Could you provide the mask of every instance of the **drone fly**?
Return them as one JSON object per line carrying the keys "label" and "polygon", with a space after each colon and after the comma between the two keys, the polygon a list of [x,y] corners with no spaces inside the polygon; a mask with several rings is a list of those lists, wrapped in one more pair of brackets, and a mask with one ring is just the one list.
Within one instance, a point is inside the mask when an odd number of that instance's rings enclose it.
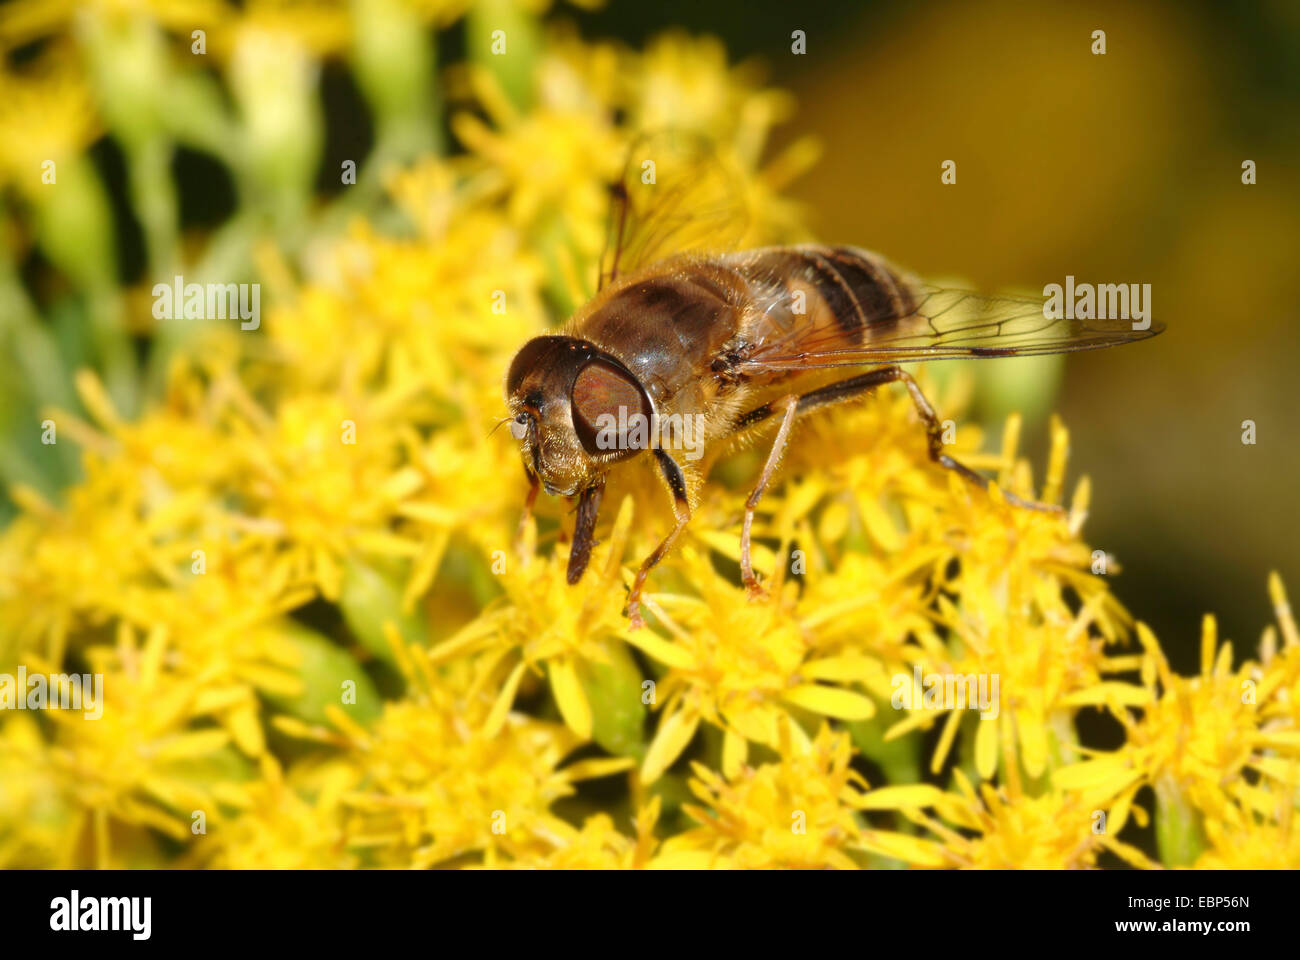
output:
{"label": "drone fly", "polygon": [[[740,547],[741,575],[752,596],[763,593],[751,565],[750,540],[754,511],[780,462],[795,420],[815,410],[863,396],[877,387],[898,382],[908,391],[928,434],[930,459],[984,489],[989,480],[944,453],[939,416],[901,363],[937,359],[1014,357],[1097,349],[1149,338],[1164,329],[1160,324],[1057,317],[1038,299],[989,297],[931,286],[905,275],[874,253],[850,245],[808,244],[729,250],[748,225],[743,206],[727,188],[734,179],[707,145],[681,134],[647,136],[633,146],[622,180],[612,188],[610,231],[596,295],[574,315],[563,331],[534,338],[521,346],[504,381],[511,431],[519,443],[530,486],[525,522],[539,492],[579,499],[567,580],[578,583],[590,558],[597,515],[609,470],[632,459],[654,464],[671,496],[675,524],[641,565],[630,589],[626,611],[634,628],[643,625],[639,603],[648,574],[673,546],[693,512],[682,448],[697,450],[775,422],[771,450],[745,504]],[[1008,495],[1010,502],[1033,509],[1052,509]]]}

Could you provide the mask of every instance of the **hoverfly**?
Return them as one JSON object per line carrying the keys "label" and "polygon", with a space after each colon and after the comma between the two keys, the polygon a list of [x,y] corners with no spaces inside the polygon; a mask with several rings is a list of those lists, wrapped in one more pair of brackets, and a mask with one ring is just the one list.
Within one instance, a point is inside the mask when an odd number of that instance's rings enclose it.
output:
{"label": "hoverfly", "polygon": [[[610,228],[596,295],[573,316],[563,332],[535,337],[518,350],[506,375],[505,394],[530,486],[521,531],[540,491],[579,499],[567,575],[570,585],[580,581],[594,545],[593,533],[608,471],[632,458],[652,459],[672,498],[674,525],[636,573],[626,607],[633,628],[643,625],[639,602],[648,574],[678,540],[692,513],[684,459],[674,454],[671,431],[656,431],[653,424],[699,425],[706,446],[776,421],[775,437],[761,472],[744,506],[740,560],[742,579],[752,596],[763,594],[749,557],[753,514],[784,453],[794,420],[814,410],[853,399],[889,383],[906,387],[929,436],[930,458],[984,489],[990,481],[944,453],[939,417],[901,362],[939,359],[1039,355],[1101,348],[1148,338],[1164,329],[1154,322],[1140,331],[1127,321],[1048,319],[1041,300],[983,296],[933,287],[904,275],[876,254],[855,247],[809,244],[732,251],[727,248],[748,228],[745,206],[733,194],[735,179],[702,139],[672,132],[645,137],[632,147],[622,180],[612,188]],[[1051,509],[1007,495],[1023,508]],[[847,368],[869,368],[846,377]]]}

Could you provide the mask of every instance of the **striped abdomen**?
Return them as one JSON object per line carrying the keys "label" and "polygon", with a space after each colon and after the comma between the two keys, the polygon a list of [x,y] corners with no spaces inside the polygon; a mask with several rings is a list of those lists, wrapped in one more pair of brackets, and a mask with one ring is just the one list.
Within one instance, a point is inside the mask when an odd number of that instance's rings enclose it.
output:
{"label": "striped abdomen", "polygon": [[746,359],[760,359],[764,356],[785,356],[859,347],[914,313],[915,300],[907,282],[874,253],[856,248],[808,244],[752,250],[725,258],[729,266],[745,277],[749,284],[754,306],[742,330]]}

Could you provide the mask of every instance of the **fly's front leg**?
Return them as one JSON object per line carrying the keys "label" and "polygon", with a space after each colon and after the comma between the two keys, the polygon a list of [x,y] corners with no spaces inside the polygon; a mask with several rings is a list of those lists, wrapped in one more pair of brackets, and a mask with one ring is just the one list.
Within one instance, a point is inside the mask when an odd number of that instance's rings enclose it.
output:
{"label": "fly's front leg", "polygon": [[576,585],[581,579],[589,562],[592,550],[597,542],[594,537],[594,530],[605,487],[605,480],[602,478],[582,492],[577,508],[573,540],[566,575],[567,583],[571,586]]}
{"label": "fly's front leg", "polygon": [[784,411],[781,423],[758,481],[746,501],[741,535],[740,562],[742,577],[751,599],[760,598],[765,594],[752,569],[751,556],[751,530],[755,509],[778,466],[787,446],[792,423],[799,411],[799,398],[792,394],[758,409],[750,417],[762,412],[761,420],[780,410]]}
{"label": "fly's front leg", "polygon": [[630,620],[630,628],[634,630],[644,626],[644,621],[640,613],[640,599],[643,587],[650,572],[668,552],[691,518],[690,508],[684,474],[672,457],[661,448],[655,447],[654,453],[665,481],[673,498],[675,525],[667,536],[642,564],[634,580],[628,597],[627,614]]}

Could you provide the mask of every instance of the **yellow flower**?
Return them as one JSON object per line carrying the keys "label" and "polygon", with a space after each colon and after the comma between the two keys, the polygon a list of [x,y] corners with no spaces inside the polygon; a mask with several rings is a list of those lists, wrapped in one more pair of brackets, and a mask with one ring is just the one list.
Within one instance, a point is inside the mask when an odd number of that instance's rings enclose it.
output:
{"label": "yellow flower", "polygon": [[[225,813],[221,805],[240,804],[244,795],[241,783],[248,773],[229,748],[231,733],[211,724],[212,715],[226,704],[204,697],[198,680],[177,677],[168,662],[171,649],[165,628],[156,628],[138,645],[129,627],[120,627],[115,647],[95,647],[86,651],[91,673],[104,676],[101,717],[65,710],[48,711],[57,731],[45,755],[69,818],[62,826],[69,838],[84,838],[92,866],[132,866],[135,854],[114,849],[115,830],[122,827],[181,840],[189,839],[193,822],[220,823]],[[73,843],[61,851],[64,867],[83,866],[81,848]],[[55,673],[53,665],[34,655],[24,662],[29,673]],[[129,844],[139,839],[137,834],[127,833]]]}
{"label": "yellow flower", "polygon": [[[0,616],[14,642],[5,659],[24,649],[37,649],[56,663],[62,659],[70,634],[120,618],[145,630],[158,622],[175,626],[175,635],[200,643],[203,633],[212,628],[232,634],[256,621],[278,616],[311,598],[310,583],[254,539],[232,548],[230,538],[269,530],[211,497],[211,489],[233,490],[240,482],[244,449],[178,396],[173,410],[159,410],[137,424],[122,423],[93,376],[79,377],[82,398],[97,420],[98,430],[69,414],[53,413],[62,435],[84,445],[86,478],[60,510],[28,490],[17,495],[27,512],[14,523],[0,557]],[[240,625],[223,625],[217,616],[239,611]],[[199,580],[210,565],[211,580]]]}
{"label": "yellow flower", "polygon": [[704,806],[688,804],[683,808],[698,825],[664,842],[653,866],[673,868],[730,868],[855,869],[860,865],[849,853],[860,845],[862,832],[854,811],[867,784],[849,765],[852,751],[847,736],[824,726],[814,739],[799,746],[788,723],[783,725],[781,760],[751,768],[746,766],[729,779],[701,764],[695,764],[691,790]]}
{"label": "yellow flower", "polygon": [[632,519],[632,501],[625,498],[610,539],[609,557],[601,570],[594,569],[574,588],[566,582],[567,558],[559,555],[523,561],[502,556],[507,571],[502,580],[508,602],[488,611],[428,653],[429,660],[436,664],[474,653],[483,678],[499,691],[485,719],[483,733],[489,737],[501,728],[528,671],[546,672],[553,695],[567,725],[580,739],[589,739],[593,732],[592,709],[579,674],[585,663],[609,664],[608,645],[629,637],[626,620],[621,616],[621,593],[614,587],[622,551]]}
{"label": "yellow flower", "polygon": [[656,797],[636,815],[634,824],[635,836],[629,836],[616,828],[612,819],[607,814],[597,814],[587,818],[579,829],[561,821],[554,824],[555,831],[542,839],[554,849],[499,864],[503,867],[521,869],[640,869],[657,866],[652,858],[659,844],[653,833],[660,809],[660,800]]}
{"label": "yellow flower", "polygon": [[[1150,698],[1145,690],[1103,676],[1131,666],[1131,658],[1107,656],[1105,646],[1124,637],[1128,615],[1088,570],[1092,555],[1076,534],[1087,504],[1087,486],[1082,484],[1070,517],[1026,511],[973,491],[929,463],[922,432],[908,417],[910,400],[901,392],[833,417],[811,420],[794,436],[791,458],[810,473],[763,503],[757,529],[783,546],[757,560],[781,582],[785,570],[774,566],[797,539],[806,573],[797,618],[802,636],[827,662],[806,672],[818,680],[856,680],[880,701],[889,701],[901,676],[910,688],[912,665],[929,674],[999,678],[997,709],[982,713],[975,739],[975,765],[983,777],[993,777],[1000,756],[1018,759],[1008,776],[1017,777],[1020,764],[1034,778],[1071,757],[1071,739],[1059,740],[1076,710],[1085,705],[1141,705]],[[918,704],[887,730],[887,741],[947,719],[930,769],[940,771],[967,711],[963,709],[921,709]],[[1030,496],[1026,464],[1016,462],[1017,419],[1007,424],[1001,455],[984,465],[1002,469],[1002,480],[1022,496]],[[1061,489],[1068,437],[1056,423],[1045,494],[1051,501]],[[714,547],[735,557],[734,533],[701,534]],[[771,627],[751,628],[740,613],[722,619],[744,624],[738,632],[780,637]],[[739,687],[746,683],[744,670],[724,672]],[[1086,602],[1076,613],[1067,592],[1076,591]],[[846,456],[825,455],[836,448],[852,451]]]}
{"label": "yellow flower", "polygon": [[1283,640],[1281,650],[1277,644],[1277,629],[1270,625],[1265,631],[1260,643],[1260,666],[1251,679],[1257,679],[1256,695],[1260,703],[1264,726],[1286,729],[1300,729],[1300,635],[1280,576],[1274,571],[1269,578],[1268,587]]}
{"label": "yellow flower", "polygon": [[1296,827],[1296,785],[1300,767],[1292,763],[1289,778],[1290,787],[1272,791],[1266,787],[1251,791],[1249,803],[1234,803],[1223,809],[1219,817],[1208,821],[1205,826],[1209,847],[1195,862],[1197,869],[1297,869],[1300,865],[1300,831]]}
{"label": "yellow flower", "polygon": [[670,641],[644,630],[630,635],[628,641],[668,668],[655,693],[661,716],[655,736],[644,758],[640,776],[651,783],[676,760],[692,739],[701,720],[725,730],[723,765],[728,774],[737,770],[747,757],[748,741],[775,748],[783,734],[806,740],[798,726],[786,731],[783,720],[795,709],[847,720],[864,720],[876,713],[872,700],[841,685],[877,675],[881,669],[872,659],[817,658],[787,603],[750,603],[744,590],[716,573],[707,558],[691,547],[683,547],[675,565],[682,570],[696,595],[660,593],[646,599],[646,606],[669,631]]}
{"label": "yellow flower", "polygon": [[361,730],[337,709],[332,713],[342,736],[336,739],[362,774],[355,788],[341,795],[347,843],[378,865],[424,867],[453,864],[462,858],[478,857],[491,866],[501,857],[519,858],[547,849],[566,828],[548,809],[553,802],[572,793],[575,780],[626,770],[627,761],[583,761],[559,768],[577,741],[562,727],[513,714],[492,737],[475,728],[490,702],[473,688],[457,697],[439,680],[421,699],[390,703],[372,731]]}
{"label": "yellow flower", "polygon": [[[867,810],[897,810],[936,839],[920,841],[908,835],[875,830],[867,837],[866,846],[874,852],[901,859],[915,866],[996,869],[1086,868],[1094,866],[1103,849],[1138,867],[1156,866],[1140,851],[1110,835],[1122,829],[1128,810],[1094,810],[1076,794],[1055,790],[1036,797],[983,783],[977,792],[960,770],[955,771],[956,794],[925,786],[886,787],[866,795],[861,803]],[[926,815],[924,808],[933,808],[937,816]],[[1146,820],[1139,807],[1132,811]]]}
{"label": "yellow flower", "polygon": [[[571,503],[545,496],[520,532],[526,485],[511,438],[500,430],[502,377],[517,346],[582,307],[605,239],[608,186],[640,134],[667,126],[709,134],[750,222],[743,246],[807,238],[805,211],[782,194],[818,151],[806,137],[767,160],[768,135],[793,104],[712,38],[669,34],[636,51],[530,23],[543,0],[512,7],[509,67],[477,49],[435,78],[427,36],[390,47],[388,31],[467,18],[472,39],[505,7],[450,0],[268,1],[244,5],[92,3],[74,40],[67,7],[26,4],[0,27],[4,46],[50,37],[35,71],[0,76],[0,175],[24,192],[49,262],[102,302],[147,315],[145,291],[117,292],[109,219],[85,148],[100,134],[99,100],[111,139],[142,137],[124,156],[134,178],[145,138],[165,156],[174,136],[231,166],[240,206],[192,272],[252,269],[267,310],[256,332],[228,322],[154,330],[180,341],[142,414],[130,417],[114,376],[77,375],[79,411],[49,410],[60,441],[80,447],[83,477],[58,495],[11,490],[19,514],[0,534],[0,669],[91,671],[104,677],[103,716],[0,714],[0,866],[648,868],[1091,867],[1111,860],[1154,865],[1119,834],[1147,818],[1136,791],[1153,786],[1161,860],[1171,866],[1293,865],[1300,641],[1279,577],[1268,585],[1278,617],[1254,660],[1236,667],[1207,619],[1200,675],[1176,677],[1145,625],[1129,650],[1131,624],[1081,534],[1090,495],[1086,477],[1060,514],[1012,508],[1000,491],[1062,503],[1068,435],[1055,421],[1042,483],[1018,454],[1019,418],[1006,421],[1000,449],[984,455],[980,427],[963,421],[950,451],[997,480],[983,493],[933,465],[908,395],[898,390],[803,421],[754,522],[754,560],[770,595],[752,602],[735,574],[743,505],[766,446],[712,452],[689,471],[693,522],[646,588],[647,630],[629,631],[624,590],[671,520],[662,484],[644,463],[611,474],[591,565],[579,586],[567,585]],[[316,216],[322,126],[319,66],[347,51],[383,145],[357,162],[367,177]],[[890,702],[914,672],[999,679],[994,711]],[[126,93],[163,68],[192,109],[161,125]],[[1105,708],[1122,723],[1125,743],[1109,754],[1079,743],[1073,721],[1081,708]],[[123,24],[157,61],[115,77],[102,56]],[[946,417],[962,417],[970,381],[919,372]],[[159,41],[166,29],[182,51],[194,23],[208,24],[216,75]],[[949,790],[918,782],[924,731],[936,728],[930,771],[953,779]],[[409,158],[439,140],[446,103],[458,150]],[[853,768],[855,743],[885,779],[874,791]],[[60,162],[59,192],[37,192],[43,160]],[[163,203],[149,236],[172,232]]]}
{"label": "yellow flower", "polygon": [[11,183],[30,198],[39,199],[42,191],[53,191],[60,181],[42,181],[46,163],[53,162],[56,178],[62,161],[74,159],[98,136],[101,126],[84,73],[65,45],[58,45],[22,74],[7,68],[0,71],[0,181]]}
{"label": "yellow flower", "polygon": [[[1265,726],[1261,723],[1263,708],[1253,676],[1258,668],[1248,662],[1233,671],[1232,644],[1219,645],[1214,617],[1203,619],[1200,674],[1189,679],[1173,674],[1152,632],[1143,624],[1138,624],[1138,636],[1143,646],[1142,677],[1152,701],[1137,719],[1125,711],[1117,714],[1125,728],[1126,743],[1116,751],[1058,770],[1052,777],[1057,787],[1079,790],[1093,802],[1130,802],[1141,786],[1152,785],[1169,818],[1190,819],[1188,829],[1196,834],[1202,822],[1208,824],[1230,815],[1232,800],[1248,800],[1252,790],[1244,775],[1247,771],[1275,779],[1287,775],[1300,749],[1300,738],[1291,721]],[[1279,687],[1267,685],[1262,692],[1276,694]],[[1287,613],[1278,610],[1285,629]]]}
{"label": "yellow flower", "polygon": [[631,124],[634,129],[653,130],[674,127],[702,132],[726,142],[736,141],[752,151],[749,158],[752,163],[768,129],[791,113],[792,101],[784,91],[757,89],[757,72],[752,65],[730,68],[724,44],[712,37],[692,37],[675,30],[652,40],[632,71],[626,74],[624,95],[632,110]]}
{"label": "yellow flower", "polygon": [[276,763],[269,758],[263,763],[261,781],[249,785],[245,808],[216,838],[219,848],[211,865],[233,869],[345,869],[357,867],[361,861],[356,851],[349,849],[342,810],[342,796],[356,785],[361,773],[345,762],[333,761],[320,765],[298,764],[291,783]]}
{"label": "yellow flower", "polygon": [[7,5],[6,18],[0,21],[0,40],[9,45],[16,46],[47,36],[63,34],[72,29],[79,15],[99,19],[125,19],[136,17],[177,31],[188,37],[195,24],[205,24],[227,20],[231,11],[222,0],[83,0],[77,3],[59,3],[46,0],[15,0]]}
{"label": "yellow flower", "polygon": [[39,868],[54,864],[69,864],[73,862],[72,847],[78,838],[71,836],[68,829],[73,817],[68,801],[61,791],[59,778],[51,756],[51,748],[45,741],[34,715],[27,713],[14,713],[0,721],[0,868]]}
{"label": "yellow flower", "polygon": [[[499,130],[494,130],[467,113],[453,118],[453,131],[492,171],[508,201],[507,210],[511,221],[530,229],[547,229],[541,217],[562,218],[579,248],[590,257],[598,252],[603,241],[603,219],[608,206],[608,195],[604,185],[615,176],[624,154],[620,141],[598,118],[580,113],[537,112],[519,120],[511,115],[503,97],[488,96],[487,105],[497,107]],[[487,74],[475,74],[485,83]]]}

